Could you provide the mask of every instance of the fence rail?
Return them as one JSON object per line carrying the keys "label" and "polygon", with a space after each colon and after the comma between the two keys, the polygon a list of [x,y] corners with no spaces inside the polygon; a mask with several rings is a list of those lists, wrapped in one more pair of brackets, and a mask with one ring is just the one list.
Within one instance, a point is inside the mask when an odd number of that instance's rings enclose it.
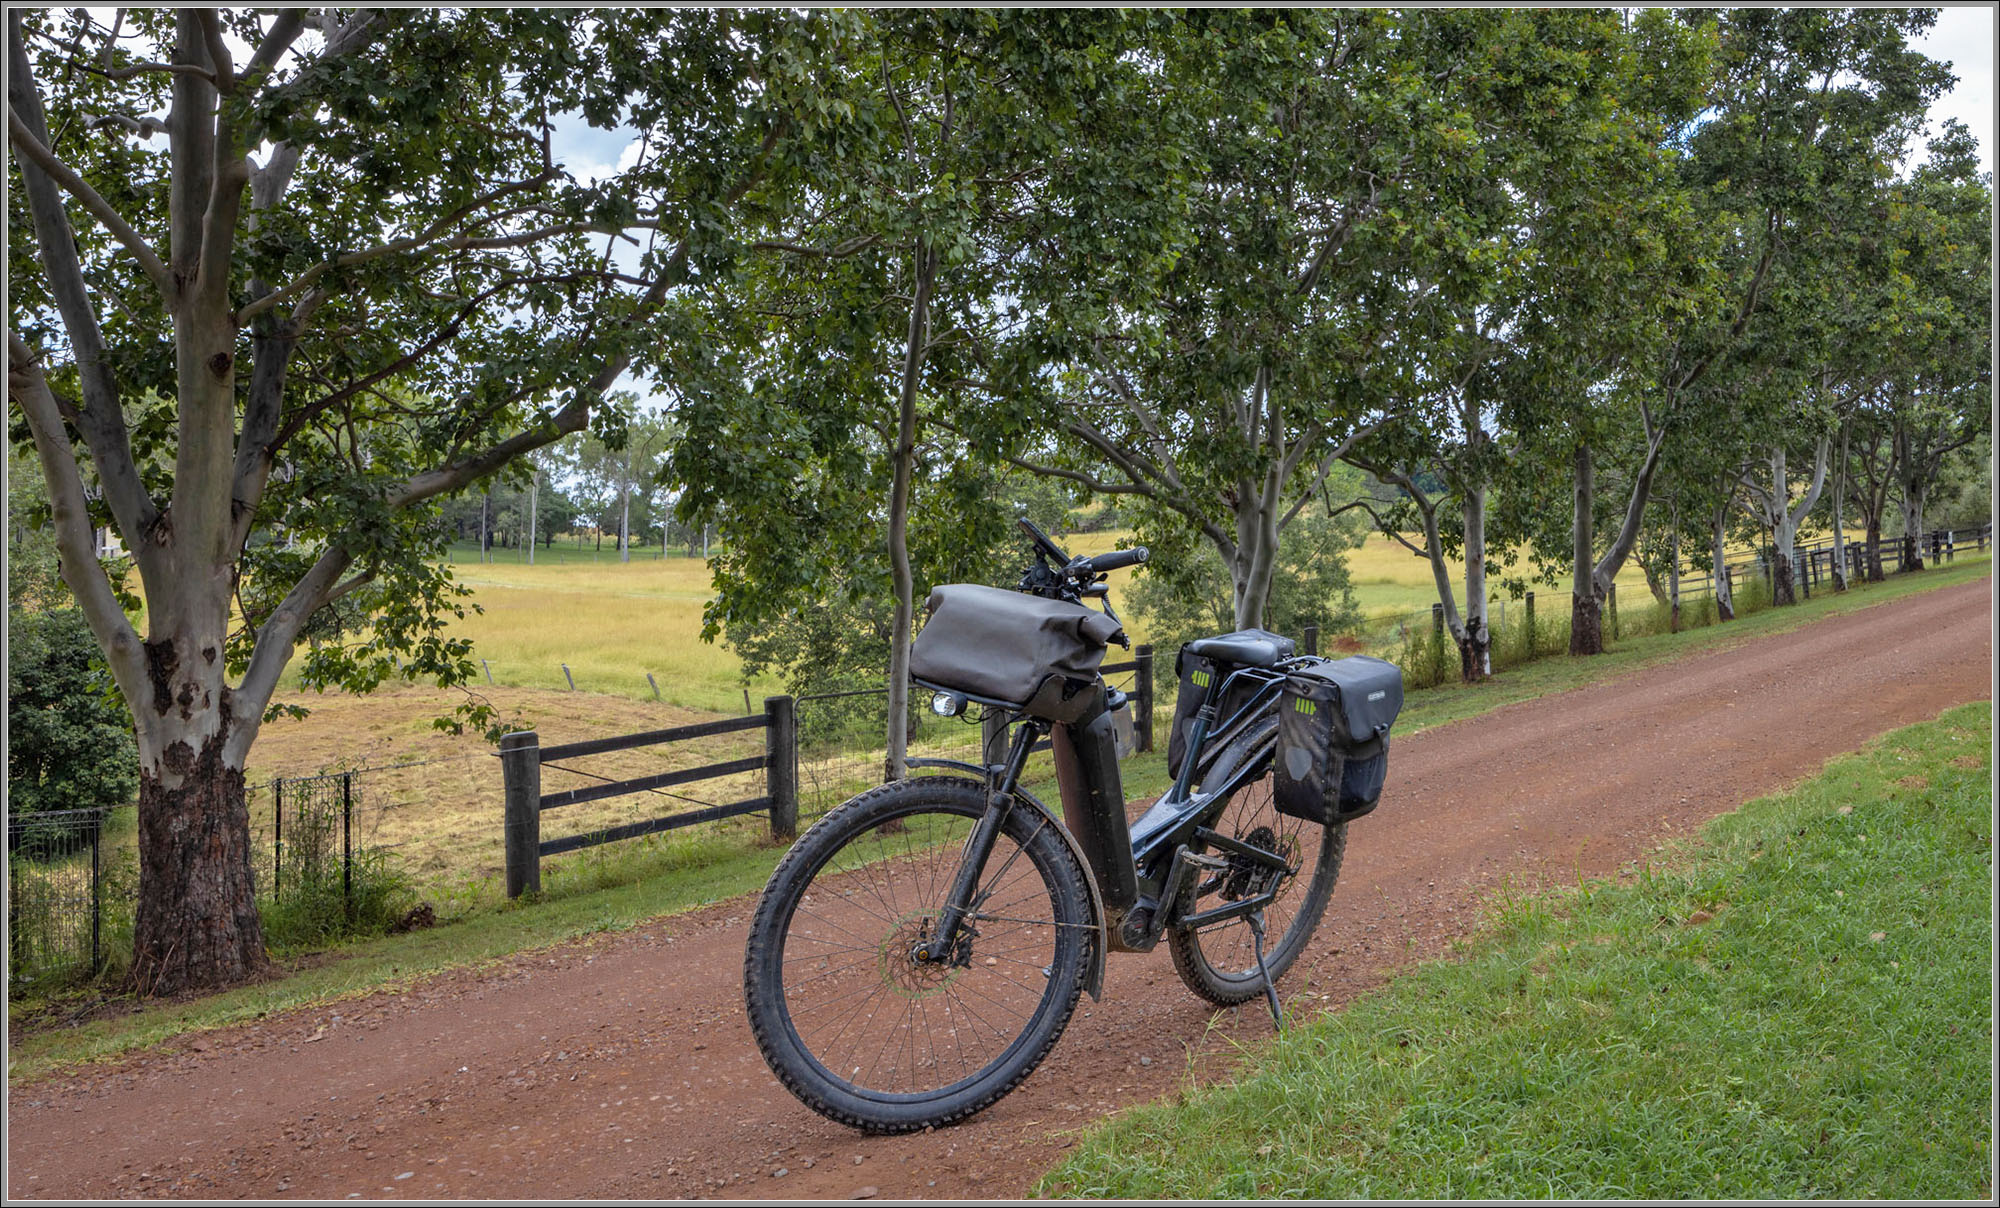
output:
{"label": "fence rail", "polygon": [[[768,812],[773,838],[783,841],[795,836],[798,818],[796,701],[790,696],[767,697],[763,715],[696,724],[541,748],[536,731],[521,731],[504,736],[499,744],[504,787],[505,884],[508,899],[541,889],[540,861],[551,856],[740,815]],[[551,794],[541,792],[542,768],[558,761],[755,729],[764,730],[767,751],[761,756],[725,761],[643,777],[602,783]],[[760,796],[549,840],[541,838],[541,813],[561,807],[756,771],[765,771],[766,792]]]}

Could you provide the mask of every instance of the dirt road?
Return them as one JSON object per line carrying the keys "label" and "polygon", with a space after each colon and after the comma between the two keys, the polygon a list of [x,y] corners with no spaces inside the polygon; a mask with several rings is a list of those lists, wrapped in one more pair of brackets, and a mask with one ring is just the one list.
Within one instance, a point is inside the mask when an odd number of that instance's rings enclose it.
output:
{"label": "dirt road", "polygon": [[[765,1069],[743,1022],[740,985],[746,901],[383,994],[219,1032],[84,1074],[14,1088],[8,1112],[8,1197],[596,1197],[976,1198],[1021,1195],[1092,1118],[1228,1070],[1237,1044],[1271,1033],[1261,1006],[1214,1013],[1179,985],[1165,952],[1111,958],[1104,1002],[1085,1001],[1053,1055],[1017,1092],[971,1122],[927,1136],[871,1139],[827,1123],[795,1102]],[[1496,886],[1613,873],[1669,836],[1795,780],[1879,733],[1989,695],[1991,586],[1987,581],[1934,591],[1399,740],[1383,806],[1352,829],[1348,860],[1325,925],[1282,989],[1294,1009],[1335,1006],[1470,930]]]}

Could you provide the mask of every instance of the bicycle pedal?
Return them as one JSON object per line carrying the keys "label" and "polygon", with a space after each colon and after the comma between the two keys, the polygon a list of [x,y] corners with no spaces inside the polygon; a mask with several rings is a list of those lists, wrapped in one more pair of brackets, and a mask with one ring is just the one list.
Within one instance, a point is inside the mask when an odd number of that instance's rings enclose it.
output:
{"label": "bicycle pedal", "polygon": [[1213,871],[1226,871],[1230,866],[1229,859],[1225,856],[1213,855],[1185,850],[1184,857],[1186,862],[1193,866]]}

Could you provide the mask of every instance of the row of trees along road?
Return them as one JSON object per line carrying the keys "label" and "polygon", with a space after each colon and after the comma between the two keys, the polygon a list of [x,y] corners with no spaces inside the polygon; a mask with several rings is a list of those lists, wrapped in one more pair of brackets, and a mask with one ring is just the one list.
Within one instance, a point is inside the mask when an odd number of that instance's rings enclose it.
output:
{"label": "row of trees along road", "polygon": [[[251,891],[243,764],[292,659],[306,684],[365,690],[397,670],[451,684],[472,678],[471,649],[445,630],[463,598],[442,558],[446,509],[493,489],[526,492],[532,533],[558,441],[588,431],[613,462],[662,451],[681,523],[724,526],[707,629],[755,645],[835,606],[868,606],[891,690],[888,772],[902,774],[903,664],[916,598],[943,578],[1005,578],[1006,500],[1108,496],[1182,582],[1220,565],[1235,625],[1266,620],[1287,533],[1342,506],[1343,458],[1401,492],[1381,516],[1431,560],[1470,674],[1484,672],[1486,576],[1518,557],[1572,550],[1578,650],[1596,649],[1603,592],[1634,548],[1659,548],[1660,526],[1729,529],[1751,482],[1773,485],[1772,517],[1792,517],[1802,464],[1877,521],[1892,495],[1919,510],[1940,461],[1982,421],[1987,194],[1962,130],[1947,130],[1922,171],[1898,170],[1947,74],[1906,46],[1930,16],[1913,11],[639,11],[183,10],[9,12],[10,436],[37,452],[67,582],[136,725],[142,861],[134,982],[159,993],[240,980],[265,961]],[[557,129],[577,121],[630,136],[614,170],[567,165]],[[144,597],[146,634],[89,546],[93,524],[121,534]],[[654,445],[609,395],[636,382],[670,405]],[[642,475],[616,476],[627,533]],[[1445,570],[1468,554],[1463,608]]]}
{"label": "row of trees along road", "polygon": [[692,557],[703,553],[706,535],[702,524],[688,524],[673,518],[673,490],[659,476],[667,445],[676,431],[670,415],[633,409],[616,417],[622,426],[614,433],[578,432],[526,455],[507,470],[484,482],[481,492],[447,499],[441,513],[454,541],[473,541],[483,549],[502,547],[521,549],[528,563],[535,560],[535,547],[552,548],[560,534],[573,534],[579,544],[587,539],[601,552],[608,537],[619,560],[631,561],[633,546],[658,542],[661,551],[680,546]]}

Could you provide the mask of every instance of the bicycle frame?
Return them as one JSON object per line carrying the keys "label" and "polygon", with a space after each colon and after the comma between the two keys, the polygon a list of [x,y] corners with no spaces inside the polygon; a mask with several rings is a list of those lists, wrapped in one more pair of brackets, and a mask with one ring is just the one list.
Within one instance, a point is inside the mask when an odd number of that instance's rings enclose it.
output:
{"label": "bicycle frame", "polygon": [[[1189,753],[1173,786],[1127,829],[1118,765],[1079,760],[1068,776],[1058,758],[1065,822],[1095,881],[1104,914],[1104,931],[1112,950],[1147,951],[1156,945],[1169,926],[1203,926],[1259,913],[1275,899],[1278,886],[1193,915],[1179,915],[1181,893],[1205,861],[1188,850],[1189,840],[1292,874],[1298,872],[1280,857],[1207,829],[1231,794],[1265,771],[1272,752],[1258,750],[1215,783],[1198,790],[1191,787],[1210,735],[1238,735],[1274,699],[1285,676],[1282,670],[1244,667],[1211,682],[1190,734]],[[1018,796],[1036,800],[1018,785],[1030,753],[1044,735],[1062,734],[1071,744],[1104,714],[1101,710],[1075,723],[1061,724],[1030,718],[1019,720],[1005,760],[980,769],[990,785],[988,807],[970,836],[939,926],[924,947],[926,960],[945,960],[966,920],[975,918],[984,897],[976,891],[997,837]],[[1215,725],[1216,704],[1235,680],[1247,676],[1263,685],[1219,727]]]}

